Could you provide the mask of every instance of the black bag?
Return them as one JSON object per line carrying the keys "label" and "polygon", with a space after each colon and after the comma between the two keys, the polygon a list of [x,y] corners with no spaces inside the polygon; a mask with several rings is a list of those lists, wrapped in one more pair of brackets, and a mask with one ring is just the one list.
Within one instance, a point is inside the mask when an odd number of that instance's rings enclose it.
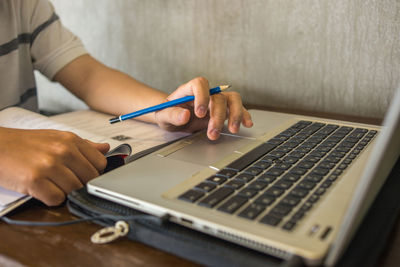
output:
{"label": "black bag", "polygon": [[[197,263],[209,266],[301,266],[302,262],[296,257],[287,262],[259,252],[205,234],[179,225],[169,221],[168,218],[158,218],[149,215],[147,216],[138,216],[139,219],[128,221],[130,228],[128,238],[170,253]],[[370,209],[338,266],[375,266],[383,251],[394,226],[400,210],[400,168],[400,159],[395,166]],[[99,224],[105,226],[111,226],[122,216],[146,215],[141,212],[89,194],[85,187],[68,195],[68,208],[74,214],[83,218],[87,218],[108,214],[108,219],[94,220]]]}

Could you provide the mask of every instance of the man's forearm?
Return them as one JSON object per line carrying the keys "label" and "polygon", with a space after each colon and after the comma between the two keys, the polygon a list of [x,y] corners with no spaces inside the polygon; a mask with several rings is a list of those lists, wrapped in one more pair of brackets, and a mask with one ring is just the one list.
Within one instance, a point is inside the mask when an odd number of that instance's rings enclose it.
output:
{"label": "man's forearm", "polygon": [[[90,108],[107,113],[117,115],[129,113],[152,105],[158,104],[165,101],[167,94],[154,89],[121,72],[107,67],[94,59],[89,54],[76,59],[63,68],[63,69],[55,75],[55,80],[62,84],[73,93],[85,102]],[[154,114],[148,114],[140,117],[140,119],[145,121],[154,122]]]}

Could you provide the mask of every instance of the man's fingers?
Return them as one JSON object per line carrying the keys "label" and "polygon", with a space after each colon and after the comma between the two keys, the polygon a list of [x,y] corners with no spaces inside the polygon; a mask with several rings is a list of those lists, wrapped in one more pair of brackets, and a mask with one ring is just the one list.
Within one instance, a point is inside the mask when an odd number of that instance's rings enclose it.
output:
{"label": "man's fingers", "polygon": [[192,91],[194,96],[195,96],[194,105],[194,111],[196,116],[200,118],[202,118],[206,116],[209,104],[210,99],[209,90],[209,86],[208,82],[205,78],[199,77],[189,82]]}
{"label": "man's fingers", "polygon": [[207,134],[209,138],[209,139],[214,140],[218,139],[219,136],[224,125],[224,122],[226,118],[227,110],[227,99],[225,95],[221,94],[216,94],[212,96],[211,95],[210,110],[210,119],[208,125]]}
{"label": "man's fingers", "polygon": [[198,77],[182,85],[174,92],[168,97],[168,100],[172,100],[178,98],[186,96],[193,95],[195,99],[194,102],[194,113],[198,118],[202,118],[206,116],[210,100],[208,80],[202,77]]}
{"label": "man's fingers", "polygon": [[191,95],[194,95],[194,103],[188,103],[184,105],[189,108],[189,111],[182,111],[182,109],[176,109],[170,108],[156,113],[156,122],[164,129],[173,131],[182,130],[193,132],[197,130],[204,129],[207,125],[207,134],[210,140],[217,140],[224,125],[225,120],[228,119],[228,128],[230,132],[235,133],[239,131],[241,123],[246,127],[251,127],[253,123],[250,115],[244,107],[239,93],[235,92],[223,92],[210,96],[208,81],[204,78],[198,77],[181,86],[170,95],[168,96],[167,100],[171,100]]}
{"label": "man's fingers", "polygon": [[50,206],[54,206],[59,205],[65,200],[65,195],[64,191],[48,179],[36,179],[32,184],[29,189],[29,190],[28,194]]}
{"label": "man's fingers", "polygon": [[99,143],[93,142],[87,139],[85,139],[88,143],[98,150],[103,154],[107,153],[110,149],[110,145],[107,143]]}
{"label": "man's fingers", "polygon": [[227,103],[229,111],[229,116],[228,125],[229,131],[233,133],[237,133],[239,131],[240,125],[243,119],[243,110],[242,101],[239,93],[235,92],[226,92],[228,93],[223,93],[227,98]]}
{"label": "man's fingers", "polygon": [[77,176],[68,168],[62,165],[58,165],[48,172],[48,179],[50,180],[59,188],[66,194],[67,194],[74,190],[81,188],[83,184]]}
{"label": "man's fingers", "polygon": [[249,128],[253,126],[253,122],[250,114],[244,107],[243,110],[243,116],[242,123],[245,127]]}
{"label": "man's fingers", "polygon": [[87,160],[99,173],[103,171],[106,166],[107,162],[106,158],[105,157],[102,153],[87,142],[84,141],[79,143],[78,148],[81,153]]}

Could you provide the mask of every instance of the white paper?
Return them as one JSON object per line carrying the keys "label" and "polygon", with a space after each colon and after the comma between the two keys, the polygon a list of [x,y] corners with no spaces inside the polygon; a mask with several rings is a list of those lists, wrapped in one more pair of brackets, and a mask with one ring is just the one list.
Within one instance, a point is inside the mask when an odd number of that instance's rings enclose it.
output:
{"label": "white paper", "polygon": [[95,140],[101,138],[92,133],[87,132],[78,128],[74,128],[61,122],[54,121],[51,118],[28,110],[16,107],[12,107],[4,110],[0,112],[0,126],[2,127],[22,129],[52,129],[66,131],[71,131],[84,138],[92,140],[93,139]]}
{"label": "white paper", "polygon": [[13,202],[14,202],[24,196],[26,195],[22,194],[21,194],[17,192],[5,189],[1,187],[0,188],[0,197],[1,195],[0,202],[0,210],[2,206],[3,207],[4,207]]}
{"label": "white paper", "polygon": [[32,197],[13,191],[9,190],[8,190],[2,187],[0,187],[0,217],[7,213],[7,212],[12,210],[24,203]]}
{"label": "white paper", "polygon": [[156,125],[135,120],[129,120],[113,124],[109,124],[109,119],[115,116],[105,114],[90,110],[82,110],[54,116],[50,118],[55,122],[59,123],[71,128],[79,129],[84,132],[91,133],[92,137],[91,141],[104,142],[108,142],[112,147],[124,143],[130,144],[133,150],[133,154],[139,152],[151,147],[165,143],[188,135],[187,133],[177,132],[170,132],[162,130]]}

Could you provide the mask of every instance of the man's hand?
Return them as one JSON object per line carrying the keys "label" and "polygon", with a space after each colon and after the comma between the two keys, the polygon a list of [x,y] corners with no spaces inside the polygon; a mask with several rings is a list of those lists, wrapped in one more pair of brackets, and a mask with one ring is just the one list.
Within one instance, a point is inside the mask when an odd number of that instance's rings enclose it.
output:
{"label": "man's hand", "polygon": [[61,204],[65,199],[66,194],[81,187],[91,179],[96,177],[105,169],[107,162],[103,154],[109,150],[109,144],[93,143],[89,141],[82,139],[73,133],[53,130],[25,130],[5,128],[0,128],[0,185],[4,187],[24,194],[28,194],[40,200],[50,206]]}
{"label": "man's hand", "polygon": [[192,102],[175,107],[169,108],[156,112],[155,117],[158,124],[161,128],[171,131],[187,131],[191,132],[207,128],[207,137],[212,140],[217,140],[224,125],[224,121],[228,118],[228,128],[231,133],[238,133],[241,123],[246,127],[251,127],[253,124],[251,117],[247,110],[243,107],[240,95],[236,92],[223,92],[210,96],[208,81],[204,78],[199,77],[192,80],[187,83],[182,85],[175,91],[167,97],[167,101],[190,95],[195,95],[194,103]]}

